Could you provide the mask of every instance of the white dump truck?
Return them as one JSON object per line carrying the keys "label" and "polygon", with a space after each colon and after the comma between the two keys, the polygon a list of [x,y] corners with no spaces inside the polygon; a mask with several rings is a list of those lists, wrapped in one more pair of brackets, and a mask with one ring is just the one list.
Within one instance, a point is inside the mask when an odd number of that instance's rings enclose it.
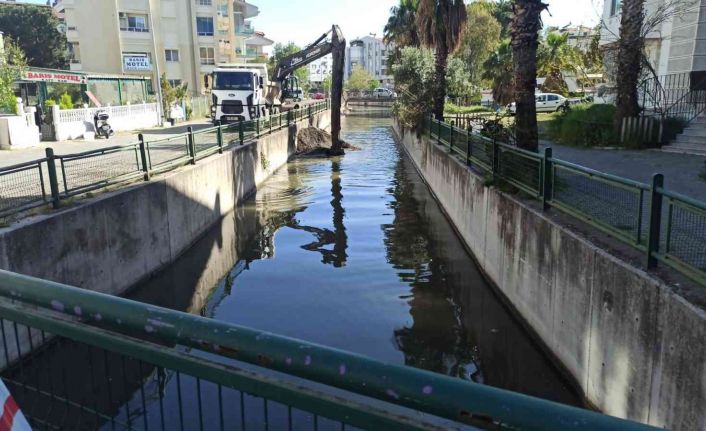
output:
{"label": "white dump truck", "polygon": [[241,120],[246,121],[268,115],[265,86],[268,82],[268,72],[265,64],[223,64],[217,66],[212,73],[212,85],[211,94],[212,98],[211,117],[214,124],[218,122],[222,124],[237,122]]}

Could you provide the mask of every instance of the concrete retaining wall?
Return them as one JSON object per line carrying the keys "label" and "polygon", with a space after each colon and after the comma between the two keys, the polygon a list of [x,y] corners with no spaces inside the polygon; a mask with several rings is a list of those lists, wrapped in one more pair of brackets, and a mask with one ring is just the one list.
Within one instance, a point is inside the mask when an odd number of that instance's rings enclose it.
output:
{"label": "concrete retaining wall", "polygon": [[[235,207],[238,202],[251,193],[296,151],[296,131],[308,125],[305,120],[287,130],[279,131],[244,146],[232,148],[188,166],[125,189],[82,201],[74,207],[27,219],[0,231],[0,268],[19,273],[112,294],[120,294],[133,285],[171,263],[212,226]],[[322,128],[330,127],[330,113],[314,115],[313,125]]]}
{"label": "concrete retaining wall", "polygon": [[588,400],[605,413],[676,430],[706,430],[706,313],[672,292],[670,288],[650,275],[625,263],[560,225],[516,198],[485,186],[483,180],[439,146],[396,125],[398,138],[441,205],[486,274],[571,375]]}

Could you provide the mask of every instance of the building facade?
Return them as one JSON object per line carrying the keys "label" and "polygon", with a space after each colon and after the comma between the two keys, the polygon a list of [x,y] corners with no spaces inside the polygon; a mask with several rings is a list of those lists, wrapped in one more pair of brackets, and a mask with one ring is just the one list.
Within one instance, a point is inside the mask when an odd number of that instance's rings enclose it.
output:
{"label": "building facade", "polygon": [[388,69],[388,57],[390,50],[382,40],[372,36],[366,36],[351,41],[346,51],[345,79],[348,80],[354,68],[359,67],[363,68],[384,87],[392,87],[394,82],[391,73]]}
{"label": "building facade", "polygon": [[153,86],[157,84],[156,70],[165,75],[172,85],[186,83],[194,93],[204,93],[210,88],[209,75],[217,63],[243,62],[255,58],[257,50],[248,50],[248,41],[258,38],[249,19],[259,15],[259,8],[241,0],[58,0],[53,7],[63,22],[71,58],[71,70],[103,73],[147,75],[153,75]]}
{"label": "building facade", "polygon": [[[665,15],[663,9],[667,0],[646,0],[645,7],[646,21],[659,22],[654,28],[650,28],[645,41],[646,53],[651,64],[658,76],[677,74],[689,74],[706,71],[706,0],[696,0],[692,2],[677,3],[677,7],[682,8],[675,13],[669,12],[670,17],[666,19],[653,20],[659,14]],[[604,27],[601,34],[601,45],[606,53],[606,71],[614,80],[615,72],[616,52],[615,47],[619,34],[622,0],[606,0],[604,4],[603,17]]]}
{"label": "building facade", "polygon": [[315,61],[309,65],[309,82],[314,85],[318,86],[322,85],[327,76],[331,76],[333,67],[333,60],[332,55],[328,55]]}

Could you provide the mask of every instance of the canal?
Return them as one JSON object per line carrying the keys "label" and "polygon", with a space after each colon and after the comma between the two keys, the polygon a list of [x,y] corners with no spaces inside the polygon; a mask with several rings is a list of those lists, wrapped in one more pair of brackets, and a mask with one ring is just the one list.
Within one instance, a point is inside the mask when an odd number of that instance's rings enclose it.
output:
{"label": "canal", "polygon": [[[130,292],[129,298],[354,352],[390,363],[411,366],[576,406],[582,401],[522,325],[488,285],[409,160],[394,141],[390,118],[349,117],[344,120],[344,139],[359,149],[339,158],[297,158],[278,171],[246,203],[223,219],[170,267]],[[173,375],[153,378],[162,371],[128,364],[124,360],[107,356],[91,359],[91,378],[84,377],[85,392],[96,397],[95,376],[111,380],[109,369],[121,369],[125,390],[93,399],[105,416],[120,418],[120,423],[140,423],[144,418],[167,425],[167,429],[197,429],[196,401],[184,394],[202,391],[205,399],[198,398],[198,409],[216,402],[215,394]],[[245,398],[224,400],[235,408],[226,410],[226,421],[234,422],[233,429],[261,429],[262,421],[257,415],[245,419],[238,406],[260,411],[256,400]],[[71,363],[79,348],[65,345],[47,351],[26,367],[45,368],[52,363]],[[162,404],[179,403],[180,416],[164,416]],[[295,429],[309,429],[311,418],[294,415]],[[103,429],[114,429],[115,424],[98,417]],[[217,428],[206,415],[206,429]],[[280,411],[273,420],[288,416]]]}

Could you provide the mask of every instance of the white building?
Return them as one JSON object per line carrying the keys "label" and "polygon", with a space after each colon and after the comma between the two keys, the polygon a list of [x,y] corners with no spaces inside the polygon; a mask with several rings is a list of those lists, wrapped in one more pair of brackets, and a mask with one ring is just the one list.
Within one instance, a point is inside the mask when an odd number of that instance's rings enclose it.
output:
{"label": "white building", "polygon": [[353,69],[357,66],[363,67],[372,76],[379,82],[381,86],[391,87],[394,81],[387,67],[388,55],[390,51],[386,45],[382,40],[372,36],[367,36],[350,41],[350,45],[346,50],[345,80],[349,79]]}
{"label": "white building", "polygon": [[[679,14],[661,23],[649,32],[646,39],[646,50],[651,64],[659,76],[684,73],[691,74],[698,72],[706,71],[706,0],[696,0]],[[601,37],[601,46],[607,48],[606,52],[612,52],[609,48],[615,44],[619,36],[621,6],[623,0],[605,0],[604,4],[603,17],[604,26]],[[665,5],[665,0],[645,0],[646,21],[655,16],[660,6]],[[614,61],[609,54],[606,60],[606,68],[609,75],[614,75]]]}
{"label": "white building", "polygon": [[318,85],[322,84],[326,77],[331,75],[333,66],[333,62],[332,55],[328,55],[315,61],[309,65],[309,81],[313,84]]}
{"label": "white building", "polygon": [[209,76],[216,64],[255,60],[262,52],[262,47],[271,42],[255,31],[249,19],[260,14],[258,7],[243,0],[57,0],[53,7],[62,24],[62,29],[66,34],[71,61],[71,70],[116,74],[151,75],[156,86],[156,65],[173,85],[186,83],[193,92],[205,92],[209,87]]}

